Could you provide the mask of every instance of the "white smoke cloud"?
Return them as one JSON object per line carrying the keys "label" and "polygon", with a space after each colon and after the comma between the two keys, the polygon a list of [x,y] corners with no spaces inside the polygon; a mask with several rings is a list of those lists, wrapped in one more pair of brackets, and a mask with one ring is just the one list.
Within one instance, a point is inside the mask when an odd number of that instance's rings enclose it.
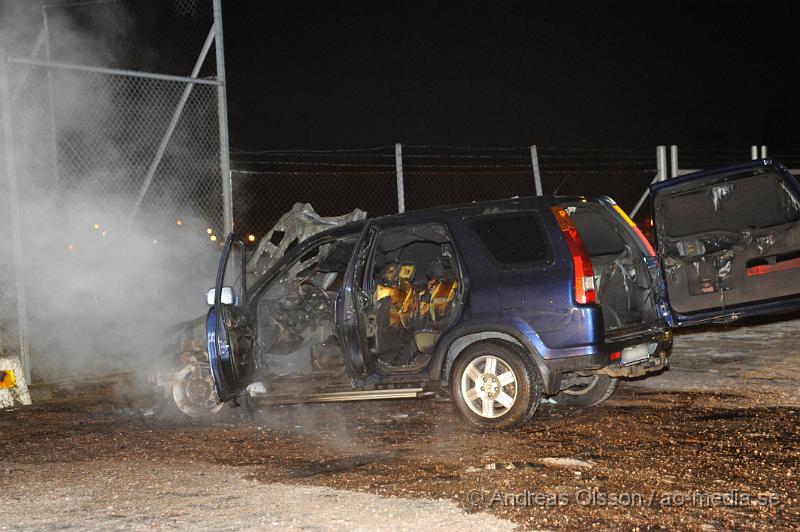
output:
{"label": "white smoke cloud", "polygon": [[[62,72],[49,78],[43,68],[33,67],[19,96],[12,104],[17,164],[20,185],[24,260],[30,330],[31,361],[35,378],[49,380],[122,371],[149,372],[164,346],[163,330],[176,322],[193,318],[206,311],[204,292],[212,283],[220,247],[210,242],[205,230],[211,216],[197,211],[198,201],[190,206],[186,197],[170,198],[168,186],[155,188],[158,211],[145,209],[132,221],[130,211],[143,178],[142,170],[152,158],[165,121],[162,110],[148,105],[146,96],[137,96],[110,76],[93,76],[91,84]],[[132,25],[123,9],[100,9],[88,20],[72,21],[69,10],[58,10],[52,14],[63,56],[54,58],[65,62],[96,65],[114,62],[108,50],[119,49]],[[0,45],[17,55],[27,56],[41,27],[41,3],[9,2],[0,5]],[[53,174],[53,131],[47,111],[46,83],[53,83],[61,169],[71,163],[69,170]],[[4,233],[0,239],[4,275],[11,275],[11,228],[3,217]],[[174,136],[170,149],[192,155],[194,140],[191,135]],[[131,128],[141,128],[152,122],[152,135],[142,139],[130,134]],[[20,81],[24,66],[13,65],[11,82]],[[85,31],[88,26],[103,26],[102,34]],[[208,120],[216,120],[216,107],[208,107]],[[92,153],[96,159],[81,158],[73,153]],[[141,84],[146,89],[158,94],[156,85]]]}

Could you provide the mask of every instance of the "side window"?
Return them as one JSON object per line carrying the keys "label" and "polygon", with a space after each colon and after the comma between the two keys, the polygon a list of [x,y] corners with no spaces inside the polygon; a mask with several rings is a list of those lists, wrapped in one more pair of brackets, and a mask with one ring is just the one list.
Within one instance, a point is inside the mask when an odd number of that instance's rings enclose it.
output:
{"label": "side window", "polygon": [[482,244],[487,255],[496,262],[507,267],[521,266],[543,262],[551,258],[550,247],[539,214],[532,212],[512,213],[477,217],[472,223],[472,229]]}

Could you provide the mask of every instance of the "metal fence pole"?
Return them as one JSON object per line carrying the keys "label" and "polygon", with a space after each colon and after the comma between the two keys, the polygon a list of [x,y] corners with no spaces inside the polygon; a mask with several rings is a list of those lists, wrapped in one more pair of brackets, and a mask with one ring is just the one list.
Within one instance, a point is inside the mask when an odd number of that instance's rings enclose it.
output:
{"label": "metal fence pole", "polygon": [[531,158],[534,178],[535,192],[536,196],[542,196],[543,193],[539,163],[537,147],[536,145],[531,145],[530,148]]}
{"label": "metal fence pole", "polygon": [[221,0],[213,0],[213,8],[215,39],[216,65],[216,77],[219,84],[217,88],[220,149],[220,163],[223,198],[223,225],[225,234],[231,233],[233,229],[233,215],[232,186],[230,166],[228,120],[226,92],[224,49]]}
{"label": "metal fence pole", "polygon": [[752,144],[750,148],[751,152],[751,160],[755,160],[759,158],[758,146]]}
{"label": "metal fence pole", "polygon": [[[156,171],[162,159],[171,138],[176,128],[194,86],[194,83],[187,83],[183,91],[169,123],[166,131],[160,142],[155,155],[150,165],[130,215],[131,221],[135,218],[151,184]],[[215,29],[212,27],[209,33],[195,64],[190,77],[195,78],[198,76],[215,36]]]}
{"label": "metal fence pole", "polygon": [[395,143],[395,164],[396,170],[397,192],[397,197],[398,213],[405,213],[405,207],[404,184],[402,157],[402,143]]}
{"label": "metal fence pole", "polygon": [[657,181],[663,181],[667,179],[667,153],[666,146],[662,145],[657,146],[656,152],[657,170]]}
{"label": "metal fence pole", "polygon": [[[11,97],[12,102],[16,101],[27,80],[31,69],[26,69],[20,76],[13,89]],[[44,26],[38,35],[34,46],[29,56],[30,59],[36,59],[45,41],[46,33]]]}
{"label": "metal fence pole", "polygon": [[678,145],[670,145],[670,177],[673,178],[678,177],[679,173]]}
{"label": "metal fence pole", "polygon": [[3,147],[6,175],[8,184],[9,214],[11,221],[16,300],[17,304],[20,361],[24,369],[26,381],[30,382],[30,370],[28,322],[27,317],[25,281],[25,270],[23,266],[23,254],[18,184],[16,172],[16,162],[14,148],[10,92],[10,87],[8,77],[8,64],[4,50],[0,49],[0,119],[2,123]]}
{"label": "metal fence pole", "polygon": [[[657,173],[651,181],[651,185],[657,182],[666,180],[667,172],[667,157],[666,146],[660,145],[662,146],[657,146],[656,151]],[[645,200],[649,194],[649,185],[642,194],[634,207],[629,214],[631,218],[635,217]]]}
{"label": "metal fence pole", "polygon": [[761,159],[766,159],[768,155],[767,152],[767,147],[766,145],[762,145],[761,148]]}

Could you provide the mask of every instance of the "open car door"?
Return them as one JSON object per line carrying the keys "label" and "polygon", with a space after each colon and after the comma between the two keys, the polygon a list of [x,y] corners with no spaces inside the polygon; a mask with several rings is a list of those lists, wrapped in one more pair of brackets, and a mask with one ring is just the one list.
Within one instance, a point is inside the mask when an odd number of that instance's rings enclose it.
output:
{"label": "open car door", "polygon": [[255,355],[255,336],[253,324],[247,305],[247,299],[245,277],[245,245],[242,240],[231,233],[226,239],[216,278],[215,287],[207,293],[208,301],[212,306],[207,315],[206,325],[209,365],[219,401],[225,401],[235,398],[251,383],[258,365]]}
{"label": "open car door", "polygon": [[758,160],[734,166],[698,172],[652,185],[654,221],[658,253],[664,277],[668,307],[664,311],[671,326],[691,325],[711,321],[724,322],[748,316],[800,309],[800,188],[796,180],[782,164],[769,160]]}
{"label": "open car door", "polygon": [[372,250],[377,234],[377,228],[368,223],[362,232],[356,245],[355,251],[346,271],[344,284],[336,300],[336,313],[337,335],[342,346],[345,367],[351,382],[354,387],[363,382],[374,370],[374,355],[369,351],[368,338],[370,331],[375,325],[372,297],[367,291],[370,259]]}

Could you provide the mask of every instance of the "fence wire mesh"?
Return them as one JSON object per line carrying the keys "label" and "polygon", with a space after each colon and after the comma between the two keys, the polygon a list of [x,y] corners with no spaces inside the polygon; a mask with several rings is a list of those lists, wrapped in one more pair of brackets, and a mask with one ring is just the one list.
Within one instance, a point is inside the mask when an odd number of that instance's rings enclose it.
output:
{"label": "fence wire mesh", "polygon": [[[80,265],[95,269],[99,279],[110,262],[102,257],[142,236],[163,247],[175,271],[201,280],[200,294],[213,274],[213,261],[197,260],[198,253],[181,255],[169,250],[174,243],[199,242],[205,258],[217,256],[224,224],[216,85],[168,79],[160,75],[188,77],[213,26],[211,0],[162,2],[158,1],[97,0],[45,6],[41,12],[48,31],[40,33],[39,46],[31,41],[31,58],[4,58],[0,65],[8,75],[10,108],[0,119],[10,125],[18,179],[27,293],[32,316],[30,328],[32,361],[44,352],[51,361],[59,347],[44,342],[55,335],[40,333],[65,325],[48,323],[39,308],[54,309],[60,296],[52,292],[53,272],[62,261],[65,276]],[[0,243],[0,331],[6,352],[18,349],[16,295],[10,236]],[[105,297],[100,281],[95,288],[84,287],[90,305]],[[200,69],[200,78],[215,74],[213,48]],[[136,318],[120,310],[119,320],[132,326]],[[9,228],[8,209],[0,209],[0,223]],[[140,70],[130,76],[110,69]],[[0,190],[6,198],[7,180],[3,178]],[[100,67],[101,71],[93,71],[71,65]],[[45,279],[52,282],[47,294]]]}
{"label": "fence wire mesh", "polygon": [[[236,229],[240,232],[258,236],[267,232],[275,221],[296,202],[310,202],[322,215],[337,215],[359,207],[374,217],[397,212],[397,164],[394,145],[370,148],[333,150],[315,149],[281,149],[261,151],[233,150],[232,155]],[[409,211],[467,202],[535,195],[535,181],[530,147],[472,147],[437,145],[402,145],[401,156],[405,209]],[[538,153],[543,192],[547,194],[574,195],[610,195],[627,211],[634,206],[656,174],[654,150],[584,150],[540,147]]]}

